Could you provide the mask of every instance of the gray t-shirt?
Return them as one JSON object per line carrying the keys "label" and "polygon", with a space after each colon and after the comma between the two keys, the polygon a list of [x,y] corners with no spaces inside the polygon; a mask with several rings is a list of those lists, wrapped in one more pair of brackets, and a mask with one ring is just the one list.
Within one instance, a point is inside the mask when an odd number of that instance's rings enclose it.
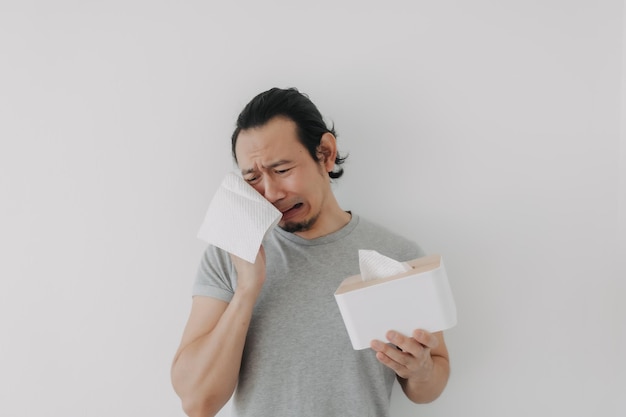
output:
{"label": "gray t-shirt", "polygon": [[[329,235],[309,240],[275,227],[263,242],[266,255],[266,281],[255,306],[245,345],[238,385],[233,404],[238,416],[271,417],[347,417],[388,416],[390,396],[395,373],[377,361],[371,349],[353,350],[333,294],[344,278],[359,273],[358,249],[371,249],[399,261],[407,261],[425,255],[418,245],[379,226],[353,215],[351,221],[343,228]],[[192,295],[210,296],[229,302],[236,287],[236,273],[227,253],[210,245],[202,258]]]}

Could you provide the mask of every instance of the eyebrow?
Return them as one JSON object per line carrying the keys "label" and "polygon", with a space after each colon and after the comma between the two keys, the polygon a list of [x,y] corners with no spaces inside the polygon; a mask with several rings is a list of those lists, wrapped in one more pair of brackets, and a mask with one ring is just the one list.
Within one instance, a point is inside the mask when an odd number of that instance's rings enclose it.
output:
{"label": "eyebrow", "polygon": [[[268,169],[272,169],[282,165],[291,163],[293,161],[282,159],[284,160],[279,160],[268,165],[262,167]],[[245,169],[241,171],[243,175],[253,173],[257,170],[254,168],[248,168],[250,169]]]}

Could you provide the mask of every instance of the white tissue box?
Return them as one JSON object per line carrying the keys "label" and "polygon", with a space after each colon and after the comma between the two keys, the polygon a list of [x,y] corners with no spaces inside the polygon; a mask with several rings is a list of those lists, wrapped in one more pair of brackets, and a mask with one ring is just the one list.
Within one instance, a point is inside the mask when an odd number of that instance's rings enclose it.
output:
{"label": "white tissue box", "polygon": [[385,334],[390,330],[395,330],[410,336],[415,329],[423,329],[430,332],[440,331],[453,327],[457,323],[456,308],[441,255],[430,255],[407,262],[412,267],[410,271],[389,277],[365,281],[358,275],[346,278],[335,292],[335,297],[354,350],[368,348],[372,339],[386,341]]}

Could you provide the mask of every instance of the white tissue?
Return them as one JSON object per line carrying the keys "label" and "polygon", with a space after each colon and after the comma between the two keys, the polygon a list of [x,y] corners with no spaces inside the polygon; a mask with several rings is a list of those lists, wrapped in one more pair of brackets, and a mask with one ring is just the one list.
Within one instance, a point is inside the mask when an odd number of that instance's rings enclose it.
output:
{"label": "white tissue", "polygon": [[359,264],[361,276],[363,281],[388,277],[406,272],[412,269],[411,266],[404,262],[399,262],[391,258],[385,256],[373,250],[359,250]]}
{"label": "white tissue", "polygon": [[249,262],[254,263],[261,244],[267,232],[277,225],[283,214],[235,172],[231,172],[226,175],[211,202],[197,236],[201,239],[241,258]]}

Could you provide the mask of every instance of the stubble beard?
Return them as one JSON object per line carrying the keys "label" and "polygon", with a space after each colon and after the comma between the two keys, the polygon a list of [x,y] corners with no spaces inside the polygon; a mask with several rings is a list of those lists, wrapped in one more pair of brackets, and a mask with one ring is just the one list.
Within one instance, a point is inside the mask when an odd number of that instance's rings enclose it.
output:
{"label": "stubble beard", "polygon": [[[320,209],[317,213],[308,219],[298,222],[287,222],[283,225],[278,226],[287,232],[293,233],[302,232],[310,230],[317,221],[320,215],[322,210]],[[328,174],[320,167],[319,174],[323,177]],[[322,207],[324,202],[322,201]]]}
{"label": "stubble beard", "polygon": [[302,232],[310,230],[312,226],[316,223],[320,215],[319,211],[317,214],[308,219],[298,222],[287,222],[280,227],[287,232],[294,233],[298,232]]}

